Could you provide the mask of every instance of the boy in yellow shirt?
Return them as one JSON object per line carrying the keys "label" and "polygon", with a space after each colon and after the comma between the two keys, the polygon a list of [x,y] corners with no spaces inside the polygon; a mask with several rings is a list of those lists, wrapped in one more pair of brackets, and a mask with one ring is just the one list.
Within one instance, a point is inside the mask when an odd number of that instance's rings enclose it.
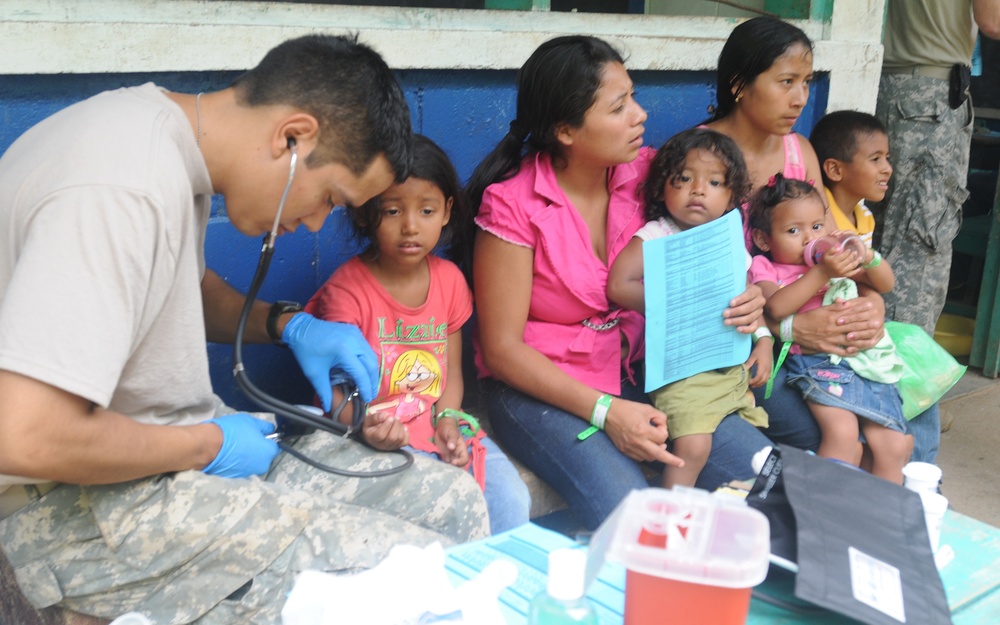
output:
{"label": "boy in yellow shirt", "polygon": [[829,205],[838,230],[853,231],[858,234],[868,247],[872,247],[872,234],[875,227],[875,219],[864,201],[880,202],[885,196],[893,169],[889,161],[889,140],[883,124],[873,115],[857,111],[843,110],[829,113],[818,121],[809,138],[817,154]]}

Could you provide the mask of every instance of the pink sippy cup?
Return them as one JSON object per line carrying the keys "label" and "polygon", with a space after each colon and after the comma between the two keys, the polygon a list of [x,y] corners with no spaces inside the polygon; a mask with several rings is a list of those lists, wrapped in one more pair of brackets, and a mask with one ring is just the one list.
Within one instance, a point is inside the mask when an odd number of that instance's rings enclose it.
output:
{"label": "pink sippy cup", "polygon": [[804,258],[806,265],[811,267],[817,264],[825,253],[833,248],[838,251],[846,249],[855,251],[860,259],[864,259],[867,252],[864,242],[855,234],[845,232],[837,235],[825,236],[813,240],[806,244],[804,252]]}

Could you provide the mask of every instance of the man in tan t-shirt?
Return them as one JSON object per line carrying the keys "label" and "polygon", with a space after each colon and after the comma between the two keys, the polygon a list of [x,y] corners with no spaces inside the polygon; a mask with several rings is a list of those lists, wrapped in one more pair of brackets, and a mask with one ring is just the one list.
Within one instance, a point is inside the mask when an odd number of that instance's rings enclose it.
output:
{"label": "man in tan t-shirt", "polygon": [[[197,96],[166,91],[152,84],[105,92],[58,112],[25,132],[0,159],[0,274],[0,543],[15,572],[20,592],[37,608],[54,607],[106,621],[135,610],[160,623],[279,623],[280,610],[298,572],[306,568],[343,571],[374,566],[396,542],[449,544],[486,535],[486,504],[474,480],[460,469],[420,458],[405,472],[374,480],[326,473],[277,451],[272,418],[232,412],[211,393],[205,341],[231,341],[244,298],[204,266],[204,241],[212,194],[225,196],[227,217],[240,232],[255,237],[271,230],[282,194],[289,187],[277,232],[320,228],[334,205],[361,204],[409,173],[411,135],[409,113],[401,89],[381,57],[351,37],[309,36],[282,43],[228,89]],[[290,305],[255,302],[246,327],[247,342],[281,341],[290,347],[328,408],[331,369],[354,379],[364,402],[374,397],[378,363],[357,328],[318,320]],[[352,440],[319,432],[294,443],[300,452],[324,464],[365,471],[386,465],[372,449]]]}

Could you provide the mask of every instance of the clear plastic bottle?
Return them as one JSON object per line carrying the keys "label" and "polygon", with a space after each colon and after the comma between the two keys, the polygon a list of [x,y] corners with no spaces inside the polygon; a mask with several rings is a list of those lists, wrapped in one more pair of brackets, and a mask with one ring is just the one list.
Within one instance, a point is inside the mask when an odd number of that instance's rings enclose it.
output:
{"label": "clear plastic bottle", "polygon": [[846,249],[855,252],[860,259],[864,259],[867,253],[867,247],[858,236],[849,232],[842,232],[836,235],[826,235],[808,242],[804,251],[804,260],[807,266],[811,267],[819,263],[826,252],[832,249],[839,251]]}
{"label": "clear plastic bottle", "polygon": [[565,548],[550,552],[548,559],[548,573],[547,590],[541,593],[532,600],[529,610],[527,621],[528,625],[567,625],[571,624],[598,625],[599,621],[593,606],[584,595],[584,578],[586,559],[585,551],[573,548]]}

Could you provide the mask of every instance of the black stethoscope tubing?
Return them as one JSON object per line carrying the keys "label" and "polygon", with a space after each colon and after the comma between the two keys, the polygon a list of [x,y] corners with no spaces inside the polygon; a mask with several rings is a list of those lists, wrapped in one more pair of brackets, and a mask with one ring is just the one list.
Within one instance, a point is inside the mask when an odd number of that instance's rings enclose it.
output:
{"label": "black stethoscope tubing", "polygon": [[[233,371],[237,384],[248,397],[263,409],[298,425],[345,437],[353,433],[353,428],[338,422],[339,413],[347,402],[347,393],[344,401],[334,415],[317,415],[303,408],[283,401],[259,389],[248,377],[243,361],[242,347],[245,328],[258,293],[266,276],[274,251],[274,243],[280,217],[295,174],[297,155],[294,139],[289,137],[291,159],[288,180],[281,198],[271,232],[265,235],[260,256],[254,276],[247,291],[236,329],[233,352]],[[279,438],[283,438],[279,432],[278,447],[293,456],[321,470],[349,477],[380,477],[399,473],[413,464],[413,455],[406,450],[401,449],[388,452],[404,457],[403,463],[383,470],[353,471],[330,466],[309,458]],[[352,423],[360,423],[368,406],[356,398],[352,403],[355,413]]]}

